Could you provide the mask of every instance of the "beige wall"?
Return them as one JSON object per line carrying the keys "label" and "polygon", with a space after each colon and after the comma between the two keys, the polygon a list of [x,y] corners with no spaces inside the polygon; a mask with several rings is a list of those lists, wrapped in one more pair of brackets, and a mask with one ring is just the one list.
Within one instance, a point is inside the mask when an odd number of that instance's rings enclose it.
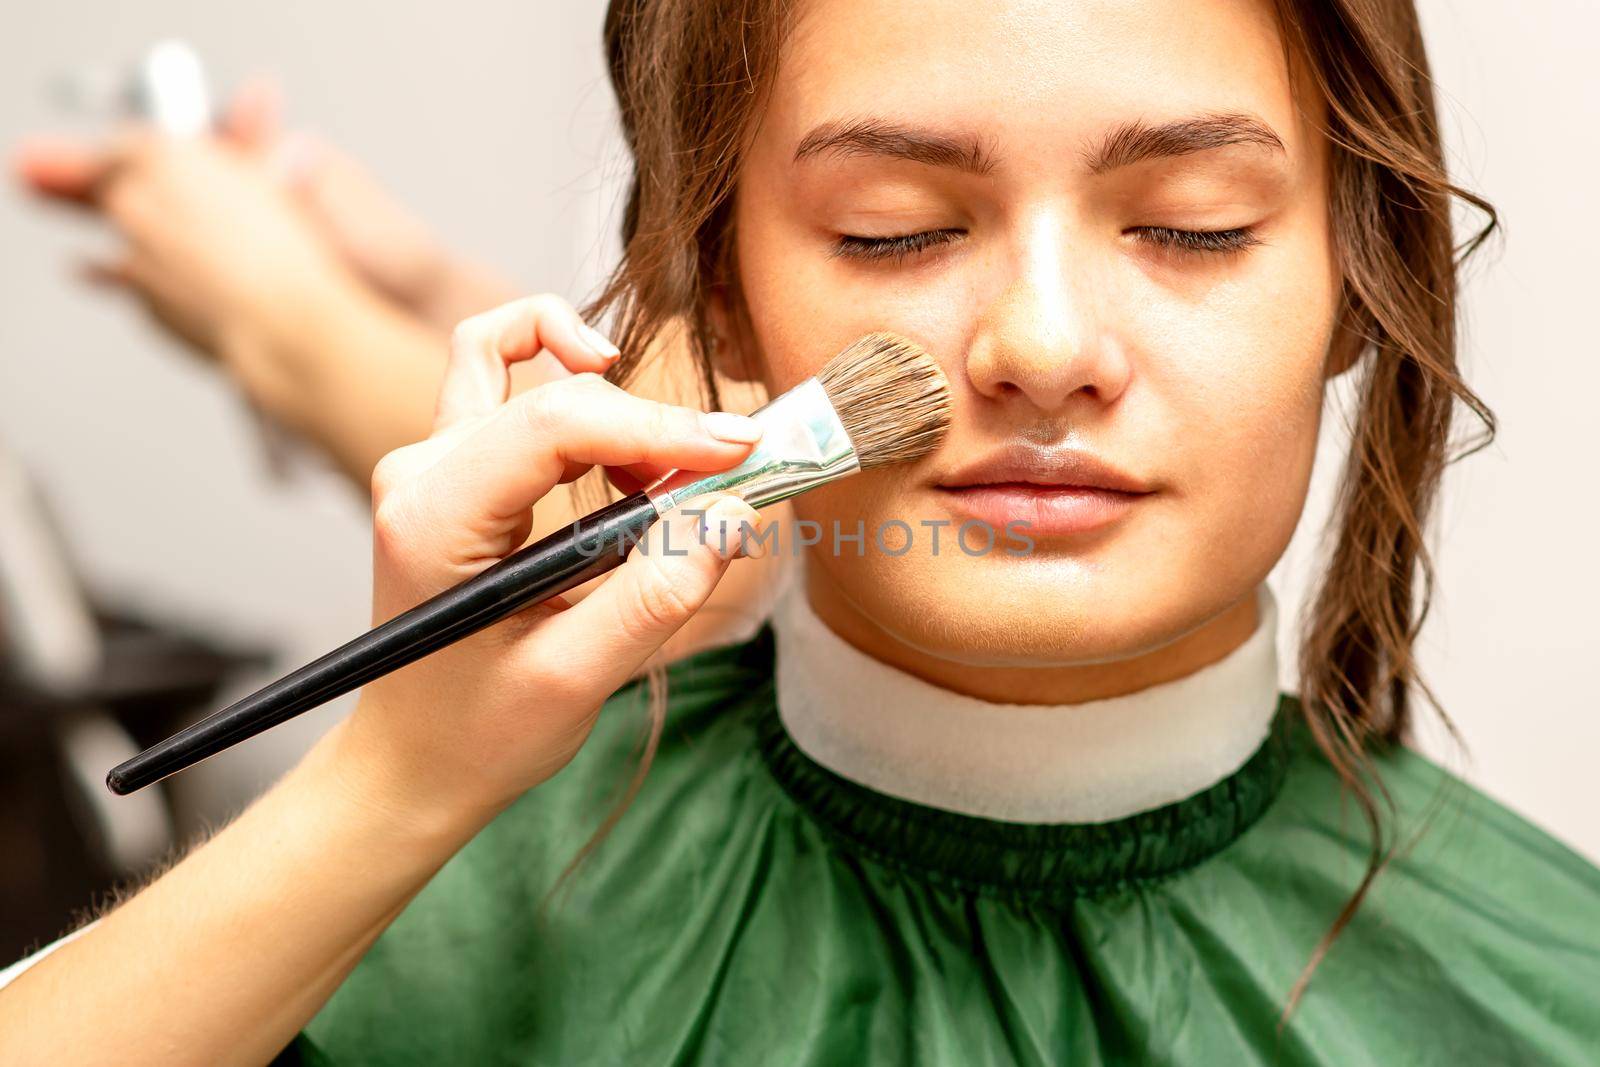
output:
{"label": "beige wall", "polygon": [[[1502,418],[1501,442],[1450,474],[1442,513],[1439,598],[1421,647],[1424,664],[1475,758],[1465,766],[1430,732],[1428,748],[1486,789],[1591,856],[1600,859],[1600,785],[1590,767],[1600,746],[1600,702],[1586,675],[1600,655],[1600,567],[1595,558],[1593,406],[1600,393],[1600,364],[1591,332],[1593,176],[1600,171],[1600,97],[1589,52],[1600,33],[1600,7],[1574,0],[1517,4],[1515,16],[1499,0],[1425,0],[1423,8],[1458,178],[1494,199],[1507,221],[1504,245],[1479,262],[1466,291],[1466,360],[1470,379]],[[137,4],[81,1],[11,7],[0,19],[0,141],[53,122],[45,89],[53,72],[76,63],[112,64],[158,36],[179,34],[199,45],[222,82],[262,69],[282,76],[294,120],[328,135],[367,161],[456,245],[505,268],[528,286],[582,297],[606,256],[619,167],[598,48],[599,0],[461,0],[445,6],[297,1],[224,5],[191,0],[150,0]],[[0,434],[43,476],[95,584],[180,620],[281,646],[288,663],[316,655],[363,625],[368,584],[364,504],[332,475],[309,472],[281,484],[264,476],[261,447],[230,388],[148,329],[131,307],[82,290],[69,277],[73,257],[104,246],[92,227],[36,211],[11,189],[0,194]],[[238,803],[348,707],[342,703],[281,728],[184,776],[212,808]],[[1332,411],[1315,502],[1275,579],[1292,619],[1331,479],[1339,416]]]}

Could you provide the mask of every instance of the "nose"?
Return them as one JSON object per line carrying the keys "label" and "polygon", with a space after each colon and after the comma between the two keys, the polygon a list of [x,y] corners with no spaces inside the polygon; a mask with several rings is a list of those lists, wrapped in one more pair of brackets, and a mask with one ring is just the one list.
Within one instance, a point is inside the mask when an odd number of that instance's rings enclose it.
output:
{"label": "nose", "polygon": [[976,393],[999,402],[1024,402],[1044,413],[1057,413],[1081,405],[1110,405],[1126,390],[1131,370],[1126,352],[1111,324],[1104,289],[1095,279],[1095,265],[1086,256],[1074,261],[1070,229],[1056,213],[1041,212],[1026,226],[1009,256],[997,258],[998,269],[1005,272],[994,289],[998,294],[984,310],[968,352],[966,372]]}

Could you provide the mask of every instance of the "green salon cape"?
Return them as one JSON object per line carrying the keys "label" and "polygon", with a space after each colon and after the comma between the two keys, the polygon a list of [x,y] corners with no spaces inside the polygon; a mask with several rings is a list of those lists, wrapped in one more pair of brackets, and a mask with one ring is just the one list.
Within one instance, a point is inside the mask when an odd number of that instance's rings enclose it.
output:
{"label": "green salon cape", "polygon": [[771,627],[746,643],[682,659],[669,671],[670,710],[659,752],[637,800],[542,919],[539,903],[626,785],[641,736],[647,686],[634,682],[611,699],[591,741],[559,776],[523,797],[451,860],[378,941],[284,1056],[310,1065],[678,1064],[791,1065],[1180,1064],[1476,1065],[1600,1064],[1600,870],[1416,753],[1399,748],[1377,757],[1407,837],[1429,822],[1413,849],[1395,858],[1322,963],[1286,1025],[1278,1027],[1289,990],[1362,875],[1367,859],[1364,824],[1285,696],[1269,739],[1242,768],[1207,790],[1170,805],[1104,824],[1021,825],[944,812],[864,789],[815,764],[788,739],[775,708]]}

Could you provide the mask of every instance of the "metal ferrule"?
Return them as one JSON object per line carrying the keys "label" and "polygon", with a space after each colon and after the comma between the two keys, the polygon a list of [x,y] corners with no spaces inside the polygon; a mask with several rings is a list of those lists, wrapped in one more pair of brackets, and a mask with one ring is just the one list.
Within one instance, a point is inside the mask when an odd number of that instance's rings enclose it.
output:
{"label": "metal ferrule", "polygon": [[859,458],[820,381],[812,377],[751,414],[764,426],[762,438],[747,459],[731,469],[713,473],[679,470],[663,476],[644,490],[660,515],[692,498],[710,493],[732,492],[757,509],[859,471]]}

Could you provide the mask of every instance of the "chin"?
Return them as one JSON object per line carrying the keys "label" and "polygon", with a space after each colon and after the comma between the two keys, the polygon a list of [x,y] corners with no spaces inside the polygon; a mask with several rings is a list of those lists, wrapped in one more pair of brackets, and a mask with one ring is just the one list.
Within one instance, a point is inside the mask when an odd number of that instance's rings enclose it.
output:
{"label": "chin", "polygon": [[1040,553],[1029,557],[920,555],[855,557],[814,553],[806,564],[816,580],[827,582],[871,626],[921,654],[977,667],[1061,667],[1097,664],[1138,657],[1179,639],[1227,606],[1225,598],[1191,595],[1199,584],[1154,567],[1120,567],[1092,557]]}

